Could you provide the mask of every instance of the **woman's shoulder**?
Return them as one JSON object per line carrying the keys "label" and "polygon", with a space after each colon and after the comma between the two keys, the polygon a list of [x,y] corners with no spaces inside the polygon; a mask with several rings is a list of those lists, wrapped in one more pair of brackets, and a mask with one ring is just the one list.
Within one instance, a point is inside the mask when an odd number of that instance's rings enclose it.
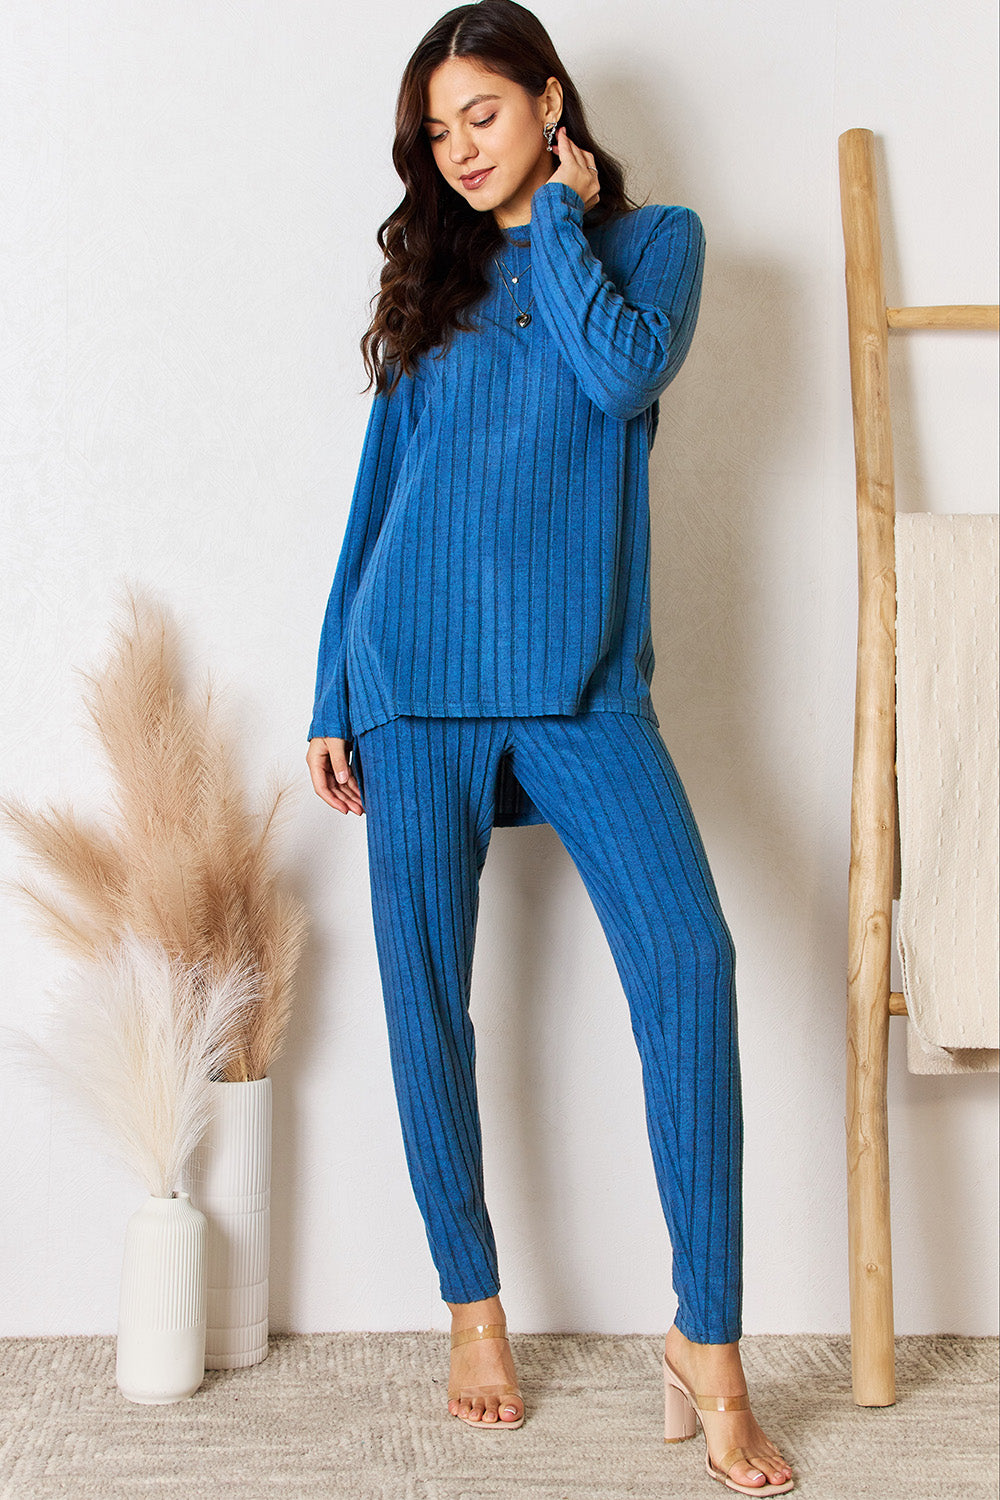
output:
{"label": "woman's shoulder", "polygon": [[672,204],[645,203],[594,227],[597,231],[617,245],[638,242],[644,243],[665,232],[686,234],[698,238],[704,238],[704,230],[699,214],[693,209],[684,205]]}
{"label": "woman's shoulder", "polygon": [[624,284],[643,272],[667,276],[673,267],[700,263],[704,253],[704,233],[698,213],[686,206],[645,203],[597,226],[589,242],[611,278]]}

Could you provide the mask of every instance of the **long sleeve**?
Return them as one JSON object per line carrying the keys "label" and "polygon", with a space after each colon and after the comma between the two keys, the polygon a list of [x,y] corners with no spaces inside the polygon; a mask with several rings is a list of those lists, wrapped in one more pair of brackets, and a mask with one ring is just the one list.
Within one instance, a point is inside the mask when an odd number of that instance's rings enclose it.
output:
{"label": "long sleeve", "polygon": [[608,415],[627,420],[647,410],[676,375],[691,344],[699,307],[706,238],[698,215],[688,207],[652,205],[636,211],[646,217],[648,230],[622,292],[612,283],[591,248],[583,230],[584,206],[579,194],[562,182],[544,184],[532,194],[532,270],[534,297],[551,334],[590,400]]}
{"label": "long sleeve", "polygon": [[382,392],[373,399],[342,547],[326,609],[320,639],[313,714],[308,735],[352,739],[344,645],[344,629],[352,603],[376,543],[417,416],[416,379],[403,375],[391,396]]}

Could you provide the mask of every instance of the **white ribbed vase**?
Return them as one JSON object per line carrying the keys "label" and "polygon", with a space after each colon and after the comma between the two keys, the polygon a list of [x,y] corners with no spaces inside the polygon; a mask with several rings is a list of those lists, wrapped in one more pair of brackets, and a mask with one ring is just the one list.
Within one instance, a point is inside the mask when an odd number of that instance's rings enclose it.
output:
{"label": "white ribbed vase", "polygon": [[164,1404],[190,1397],[203,1381],[206,1326],[205,1281],[207,1220],[182,1191],[166,1198],[151,1195],[129,1219],[126,1229],[121,1280],[116,1355],[116,1380],[123,1397],[141,1404]]}
{"label": "white ribbed vase", "polygon": [[208,1127],[185,1170],[185,1185],[207,1219],[206,1293],[207,1319],[205,1366],[209,1369],[242,1368],[262,1361],[268,1353],[268,1279],[269,1275],[272,1094],[270,1077],[242,1082],[213,1082],[214,1110]]}

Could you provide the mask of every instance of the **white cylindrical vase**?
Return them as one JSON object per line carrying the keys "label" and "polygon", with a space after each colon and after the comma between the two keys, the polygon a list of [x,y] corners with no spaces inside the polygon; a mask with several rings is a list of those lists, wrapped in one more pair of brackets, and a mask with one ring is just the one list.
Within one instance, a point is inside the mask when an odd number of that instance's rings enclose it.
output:
{"label": "white cylindrical vase", "polygon": [[190,1397],[203,1381],[206,1328],[205,1278],[207,1218],[190,1202],[188,1193],[180,1191],[167,1198],[151,1195],[129,1219],[126,1229],[121,1281],[116,1356],[116,1380],[126,1399],[143,1404],[164,1404]]}
{"label": "white cylindrical vase", "polygon": [[186,1164],[185,1181],[192,1198],[207,1218],[206,1287],[207,1318],[205,1364],[208,1369],[234,1369],[252,1365],[266,1358],[268,1350],[268,1280],[269,1276],[272,1095],[270,1077],[242,1082],[213,1082],[214,1107],[208,1128]]}

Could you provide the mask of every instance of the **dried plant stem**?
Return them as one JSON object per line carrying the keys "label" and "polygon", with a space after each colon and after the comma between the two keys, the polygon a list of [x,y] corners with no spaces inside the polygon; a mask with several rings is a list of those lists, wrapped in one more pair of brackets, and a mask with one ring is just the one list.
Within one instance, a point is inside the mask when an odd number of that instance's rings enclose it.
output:
{"label": "dried plant stem", "polygon": [[47,1047],[16,1028],[6,1028],[11,1050],[30,1066],[56,1074],[64,1089],[100,1127],[113,1149],[157,1197],[170,1196],[187,1159],[209,1123],[213,1106],[212,1080],[221,1076],[232,1049],[234,1028],[260,1001],[254,976],[237,968],[218,976],[170,957],[163,945],[128,933],[100,959],[80,964],[57,991],[58,1006],[51,1018],[51,1038]]}
{"label": "dried plant stem", "polygon": [[261,811],[248,809],[231,740],[223,733],[211,684],[195,697],[182,691],[177,633],[162,608],[144,595],[128,592],[125,623],[116,628],[111,656],[102,671],[86,675],[88,711],[113,777],[115,816],[109,832],[82,821],[68,807],[33,811],[14,798],[0,799],[0,816],[33,857],[63,888],[62,902],[27,880],[15,886],[54,939],[78,957],[101,961],[128,935],[161,944],[170,958],[217,979],[237,971],[252,977],[257,1002],[230,1018],[225,1077],[228,1082],[263,1078],[282,1047],[291,1005],[293,978],[307,927],[302,903],[278,886],[273,845],[285,788],[272,786]]}

